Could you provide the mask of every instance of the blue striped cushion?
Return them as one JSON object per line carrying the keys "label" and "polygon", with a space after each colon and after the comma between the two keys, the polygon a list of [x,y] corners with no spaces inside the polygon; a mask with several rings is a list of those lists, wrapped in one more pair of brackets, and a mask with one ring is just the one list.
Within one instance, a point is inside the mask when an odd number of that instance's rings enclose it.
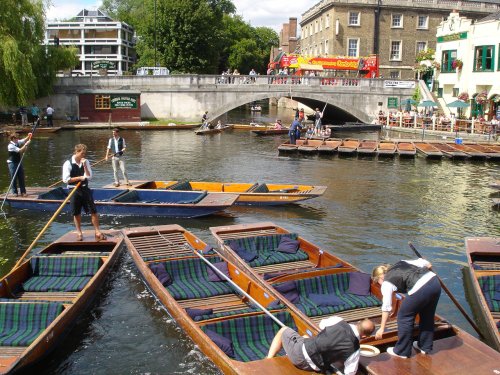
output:
{"label": "blue striped cushion", "polygon": [[478,277],[478,281],[481,288],[489,309],[493,312],[500,312],[500,301],[495,299],[494,298],[496,292],[500,290],[500,275],[493,276],[488,276]]}
{"label": "blue striped cushion", "polygon": [[[253,361],[263,359],[266,357],[273,339],[280,328],[279,325],[266,315],[253,316],[227,320],[202,326],[202,330],[209,329],[231,340],[234,348],[235,360],[245,362]],[[279,312],[274,314],[277,318],[287,326],[295,330],[297,328],[291,316],[288,312]],[[279,353],[283,355],[284,351]]]}
{"label": "blue striped cushion", "polygon": [[92,278],[89,276],[62,277],[48,276],[35,276],[30,278],[25,282],[23,284],[24,291],[33,292],[77,292],[82,290]]}
{"label": "blue striped cushion", "polygon": [[59,303],[0,303],[0,346],[29,346],[56,318],[63,310],[63,305]]}
{"label": "blue striped cushion", "polygon": [[[162,263],[171,277],[173,282],[167,288],[170,293],[176,300],[180,300],[196,298],[204,298],[232,293],[235,291],[228,282],[210,282],[208,279],[207,265],[199,258],[186,259],[176,260]],[[206,257],[212,263],[217,263],[223,260],[219,257]]]}
{"label": "blue striped cushion", "polygon": [[[308,316],[319,316],[336,313],[342,311],[358,308],[378,306],[382,304],[374,295],[364,296],[356,295],[347,292],[349,285],[350,273],[342,273],[338,274],[327,275],[304,279],[295,281],[300,296],[299,300],[295,305]],[[311,294],[333,294],[340,298],[344,303],[343,305],[329,306],[317,306],[315,302],[307,297]],[[283,283],[277,283],[273,285],[274,287]]]}
{"label": "blue striped cushion", "polygon": [[67,257],[57,256],[51,257],[43,256],[41,257],[33,257],[30,262],[34,277],[35,276],[53,276],[57,277],[74,276],[92,276],[97,273],[102,263],[101,257]]}

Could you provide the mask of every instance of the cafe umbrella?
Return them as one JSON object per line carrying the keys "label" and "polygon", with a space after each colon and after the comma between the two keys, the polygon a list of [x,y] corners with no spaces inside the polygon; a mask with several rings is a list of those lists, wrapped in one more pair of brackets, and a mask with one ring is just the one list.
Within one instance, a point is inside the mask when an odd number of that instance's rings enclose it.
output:
{"label": "cafe umbrella", "polygon": [[[439,105],[433,101],[429,100],[424,100],[418,104],[418,107],[425,107],[427,108],[432,107],[436,107]],[[424,140],[425,136],[425,126],[426,125],[422,126],[422,140]]]}
{"label": "cafe umbrella", "polygon": [[412,105],[416,105],[417,103],[414,99],[410,98],[408,98],[403,101],[403,104],[405,104],[405,109],[406,111],[410,111]]}
{"label": "cafe umbrella", "polygon": [[[470,106],[469,104],[460,100],[456,100],[452,102],[447,104],[447,107],[450,108],[457,108],[458,110],[458,114],[460,117],[461,112],[460,112],[462,108],[466,108]],[[458,126],[456,126],[456,134],[455,136],[457,139],[458,135]]]}

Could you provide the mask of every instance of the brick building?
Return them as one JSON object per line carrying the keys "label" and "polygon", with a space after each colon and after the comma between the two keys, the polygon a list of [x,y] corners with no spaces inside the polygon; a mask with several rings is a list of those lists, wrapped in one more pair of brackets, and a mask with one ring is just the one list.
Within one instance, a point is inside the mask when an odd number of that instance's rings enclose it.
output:
{"label": "brick building", "polygon": [[288,23],[284,23],[279,33],[279,46],[271,48],[270,61],[272,61],[283,52],[287,54],[294,53],[298,52],[299,44],[299,39],[297,36],[297,25],[298,25],[296,17],[290,17]]}
{"label": "brick building", "polygon": [[442,0],[322,0],[303,14],[301,22],[301,54],[310,56],[336,55],[357,57],[372,54],[379,54],[380,75],[386,78],[401,79],[415,79],[414,65],[416,56],[419,51],[436,48],[436,29],[456,7],[460,7],[460,14],[474,20],[481,19],[489,14],[500,10],[499,0],[464,0],[460,1]]}

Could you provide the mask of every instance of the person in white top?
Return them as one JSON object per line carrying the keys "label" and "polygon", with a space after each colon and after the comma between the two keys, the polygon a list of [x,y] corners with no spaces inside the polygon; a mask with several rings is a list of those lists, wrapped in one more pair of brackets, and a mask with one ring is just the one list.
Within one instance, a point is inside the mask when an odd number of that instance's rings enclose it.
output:
{"label": "person in white top", "polygon": [[120,186],[120,182],[118,176],[118,169],[120,169],[123,175],[124,180],[126,185],[131,185],[129,181],[128,175],[126,171],[125,164],[123,157],[126,147],[125,139],[119,136],[119,129],[115,128],[113,131],[113,136],[109,139],[105,157],[106,161],[107,161],[111,153],[112,156],[112,162],[114,177],[114,184],[116,187]]}
{"label": "person in white top", "polygon": [[298,368],[307,371],[318,371],[325,373],[342,370],[345,375],[355,375],[357,371],[360,355],[360,351],[359,340],[371,335],[375,328],[374,323],[368,319],[360,320],[356,325],[348,324],[341,317],[333,316],[326,319],[321,320],[319,324],[321,331],[317,336],[310,338],[300,336],[297,332],[288,327],[284,327],[279,330],[272,342],[268,353],[267,358],[273,358],[283,347],[290,361]]}
{"label": "person in white top", "polygon": [[53,119],[54,109],[50,106],[52,105],[48,104],[45,111],[46,112],[47,122],[47,127],[53,127]]}
{"label": "person in white top", "polygon": [[80,183],[75,193],[71,196],[70,205],[77,233],[77,240],[82,242],[83,238],[81,227],[81,213],[82,207],[87,213],[91,213],[91,220],[95,230],[95,241],[105,240],[106,236],[100,231],[99,222],[96,208],[93,197],[92,192],[88,186],[88,181],[92,179],[93,175],[89,161],[85,158],[87,150],[87,146],[83,144],[77,144],[74,149],[74,153],[72,157],[63,164],[62,182],[66,183],[68,188],[75,188]]}
{"label": "person in white top", "polygon": [[[398,340],[395,347],[386,348],[389,354],[403,358],[410,358],[413,346],[421,354],[427,354],[433,349],[434,323],[435,313],[441,292],[441,286],[438,279],[434,273],[430,271],[431,263],[419,257],[419,259],[410,261],[400,261],[391,266],[383,265],[374,268],[372,275],[372,280],[381,285],[382,301],[382,317],[380,326],[375,335],[376,339],[382,339],[387,321],[392,310],[392,302],[393,294],[397,292],[407,294],[399,308],[397,317],[398,327]],[[415,321],[417,313],[419,317],[419,340],[412,343],[412,338]],[[402,297],[396,294],[396,298],[401,299]]]}

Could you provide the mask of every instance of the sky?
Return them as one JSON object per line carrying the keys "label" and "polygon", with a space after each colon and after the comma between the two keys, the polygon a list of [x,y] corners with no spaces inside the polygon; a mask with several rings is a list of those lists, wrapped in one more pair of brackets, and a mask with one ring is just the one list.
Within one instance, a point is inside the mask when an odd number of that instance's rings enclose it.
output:
{"label": "sky", "polygon": [[[300,23],[302,13],[303,13],[321,0],[232,0],[237,9],[237,14],[241,16],[254,27],[261,26],[265,26],[270,27],[279,32],[283,23],[286,23],[290,17],[297,17]],[[76,15],[81,9],[97,9],[101,4],[102,0],[81,0],[76,2],[67,0],[51,0],[52,6],[48,9],[47,16],[48,20],[62,19],[66,19]]]}

